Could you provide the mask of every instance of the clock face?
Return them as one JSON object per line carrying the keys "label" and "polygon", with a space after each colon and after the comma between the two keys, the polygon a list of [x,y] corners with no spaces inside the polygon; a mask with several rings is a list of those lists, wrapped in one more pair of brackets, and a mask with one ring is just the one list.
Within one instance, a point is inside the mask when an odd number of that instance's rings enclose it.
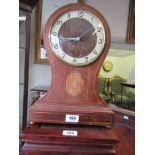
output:
{"label": "clock face", "polygon": [[90,12],[87,10],[82,10],[76,9],[78,10],[71,10],[67,12],[65,12],[55,20],[55,21],[51,27],[49,37],[50,45],[52,49],[52,50],[56,55],[58,57],[65,62],[72,65],[77,66],[81,66],[89,64],[96,60],[102,52],[105,45],[105,30],[103,25],[99,18],[94,14]]}

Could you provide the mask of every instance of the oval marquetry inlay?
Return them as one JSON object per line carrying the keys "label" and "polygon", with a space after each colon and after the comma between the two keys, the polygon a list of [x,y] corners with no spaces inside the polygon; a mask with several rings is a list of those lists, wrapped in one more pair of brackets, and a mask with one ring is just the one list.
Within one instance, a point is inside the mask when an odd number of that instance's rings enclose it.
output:
{"label": "oval marquetry inlay", "polygon": [[78,72],[73,72],[69,74],[66,80],[66,89],[68,93],[72,96],[77,96],[81,94],[84,83],[83,79],[82,78],[80,73]]}

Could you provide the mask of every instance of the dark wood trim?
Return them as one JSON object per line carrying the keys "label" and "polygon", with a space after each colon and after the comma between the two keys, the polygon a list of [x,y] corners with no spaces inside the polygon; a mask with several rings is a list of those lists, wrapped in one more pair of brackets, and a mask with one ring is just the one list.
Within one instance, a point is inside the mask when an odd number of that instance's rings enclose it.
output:
{"label": "dark wood trim", "polygon": [[28,87],[29,71],[29,56],[30,50],[29,52],[30,46],[30,35],[31,25],[30,27],[31,23],[31,14],[30,12],[26,12],[26,21],[25,25],[26,31],[25,46],[25,59],[24,74],[24,86],[23,101],[23,110],[22,125],[22,129],[23,131],[26,126],[27,120],[27,114],[28,98]]}
{"label": "dark wood trim", "polygon": [[26,11],[30,11],[31,12],[34,7],[38,1],[39,0],[19,0],[19,4],[20,8],[26,10]]}
{"label": "dark wood trim", "polygon": [[130,43],[135,43],[135,0],[130,0],[129,14],[128,19],[128,23],[127,38],[127,42]]}
{"label": "dark wood trim", "polygon": [[33,12],[32,11],[32,7],[25,4],[21,2],[19,4],[19,8],[25,11]]}

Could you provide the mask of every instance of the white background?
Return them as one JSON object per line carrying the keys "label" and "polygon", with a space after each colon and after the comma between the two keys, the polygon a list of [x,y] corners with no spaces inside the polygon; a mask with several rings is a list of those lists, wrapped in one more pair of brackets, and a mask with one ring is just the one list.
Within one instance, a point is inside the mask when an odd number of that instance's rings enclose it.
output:
{"label": "white background", "polygon": [[[155,137],[155,78],[155,54],[155,22],[154,18],[155,12],[153,0],[149,0],[145,1],[136,0],[136,53],[136,117],[136,155],[155,155],[155,141],[154,143]],[[0,82],[0,95],[1,99],[0,108],[0,147],[1,145],[0,154],[10,155],[8,154],[14,155],[19,154],[19,149],[18,116],[19,114],[18,109],[19,99],[18,95],[19,79],[18,69],[19,59],[19,21],[18,17],[19,13],[19,6],[18,1],[3,1],[0,11],[0,17],[1,21],[0,28],[0,40],[1,46],[0,51],[1,55],[0,66],[1,75]]]}

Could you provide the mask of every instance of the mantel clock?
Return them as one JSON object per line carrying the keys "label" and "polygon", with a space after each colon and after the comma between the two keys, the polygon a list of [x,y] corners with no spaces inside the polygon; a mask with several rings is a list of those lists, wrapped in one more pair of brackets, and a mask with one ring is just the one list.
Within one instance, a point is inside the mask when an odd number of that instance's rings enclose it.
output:
{"label": "mantel clock", "polygon": [[72,4],[66,5],[60,8],[53,13],[49,18],[45,26],[44,33],[44,43],[47,53],[51,69],[51,75],[52,73],[51,85],[47,93],[34,104],[30,108],[29,112],[30,116],[30,122],[33,123],[41,122],[46,123],[72,124],[89,125],[111,126],[113,118],[113,112],[107,107],[107,103],[99,97],[99,93],[97,87],[97,77],[103,62],[108,52],[111,43],[110,30],[108,25],[104,17],[95,9],[90,6],[83,4]]}

